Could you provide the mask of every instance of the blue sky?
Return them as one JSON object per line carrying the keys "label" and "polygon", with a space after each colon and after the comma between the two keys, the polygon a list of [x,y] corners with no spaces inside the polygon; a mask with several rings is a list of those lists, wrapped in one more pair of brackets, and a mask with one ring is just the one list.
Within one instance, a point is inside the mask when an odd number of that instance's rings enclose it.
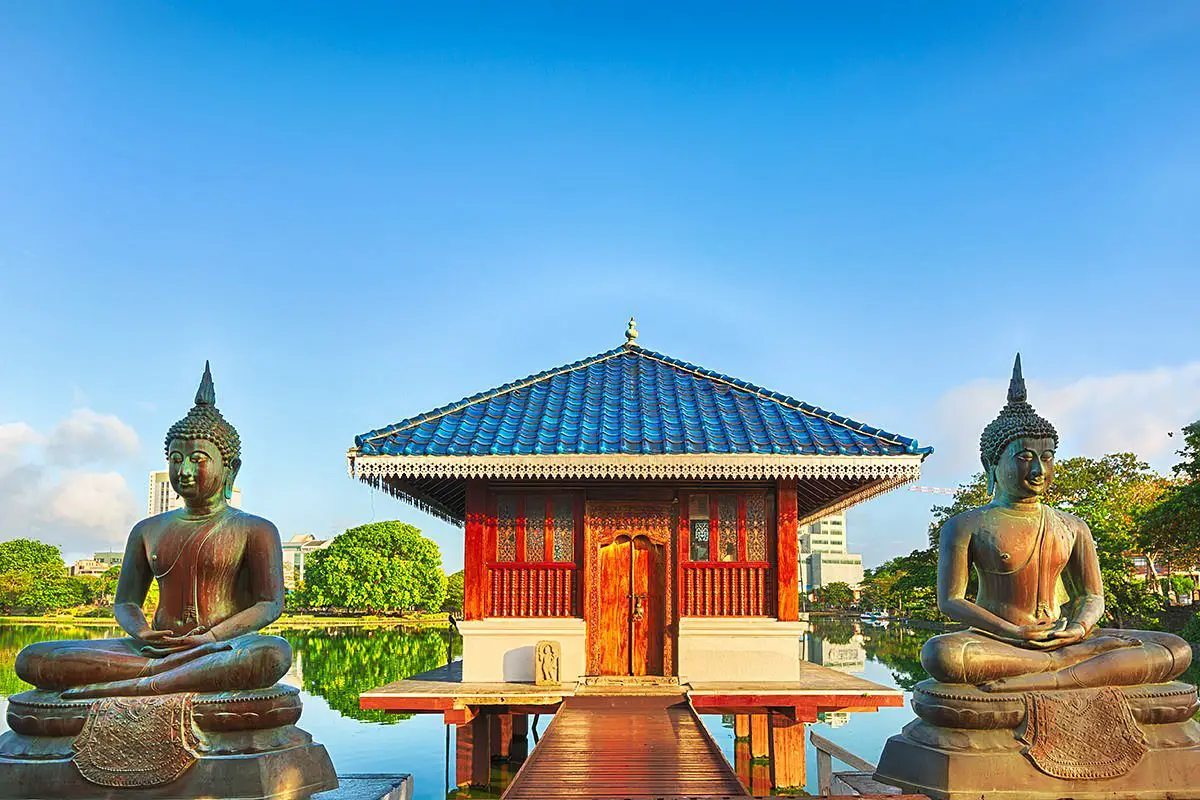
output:
{"label": "blue sky", "polygon": [[[245,507],[277,522],[283,533],[329,534],[370,519],[406,518],[434,535],[452,568],[461,563],[461,534],[347,478],[343,456],[354,435],[486,388],[619,345],[628,315],[637,314],[644,346],[736,376],[935,445],[923,483],[950,487],[970,476],[977,432],[999,407],[1013,351],[1022,350],[1034,404],[1060,425],[1064,455],[1134,448],[1162,469],[1173,463],[1167,431],[1200,417],[1200,102],[1200,6],[1193,4],[1055,3],[656,4],[24,3],[0,3],[0,369],[0,538],[37,534],[75,557],[122,539],[130,521],[145,513],[145,473],[161,464],[161,434],[188,409],[205,359],[211,359],[220,406],[244,438]],[[850,512],[850,542],[871,564],[921,544],[932,498],[902,490]]]}

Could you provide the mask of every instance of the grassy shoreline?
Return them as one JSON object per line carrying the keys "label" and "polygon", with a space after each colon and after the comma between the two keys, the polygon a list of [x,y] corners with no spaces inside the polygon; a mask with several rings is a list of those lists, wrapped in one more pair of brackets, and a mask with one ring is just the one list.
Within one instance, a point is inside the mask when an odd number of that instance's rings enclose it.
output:
{"label": "grassy shoreline", "polygon": [[[358,617],[351,617],[293,614],[286,614],[263,630],[288,628],[321,627],[419,626],[424,627],[449,627],[448,615],[443,614],[402,617],[366,615]],[[71,625],[85,627],[114,627],[118,624],[112,617],[80,617],[67,615],[43,616],[0,616],[0,625]]]}

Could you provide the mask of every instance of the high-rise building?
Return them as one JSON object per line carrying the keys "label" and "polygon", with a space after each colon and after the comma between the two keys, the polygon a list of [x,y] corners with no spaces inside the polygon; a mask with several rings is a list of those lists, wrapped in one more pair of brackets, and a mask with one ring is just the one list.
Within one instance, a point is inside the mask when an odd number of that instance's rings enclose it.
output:
{"label": "high-rise building", "polygon": [[863,578],[862,555],[847,553],[845,513],[839,512],[799,528],[800,579],[802,590],[806,593],[831,583],[844,582],[857,591]]}
{"label": "high-rise building", "polygon": [[[167,470],[157,470],[149,472],[149,492],[148,509],[150,517],[184,507],[184,500],[171,487]],[[235,486],[232,492],[231,505],[237,508],[241,508],[241,489]]]}

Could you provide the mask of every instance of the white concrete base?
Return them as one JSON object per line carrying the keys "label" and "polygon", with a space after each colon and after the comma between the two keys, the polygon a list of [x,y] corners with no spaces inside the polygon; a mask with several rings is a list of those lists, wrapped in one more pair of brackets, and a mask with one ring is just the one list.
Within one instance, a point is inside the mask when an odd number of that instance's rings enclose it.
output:
{"label": "white concrete base", "polygon": [[457,622],[463,641],[463,682],[532,682],[534,678],[535,645],[540,640],[558,641],[561,647],[560,680],[565,682],[578,681],[586,672],[586,625],[582,618],[491,618],[482,620]]}
{"label": "white concrete base", "polygon": [[696,681],[713,682],[743,681],[750,682],[798,681],[800,673],[801,639],[805,624],[801,622],[786,622],[758,617],[748,618],[707,618],[685,617],[680,620],[678,644],[680,680],[684,682]]}

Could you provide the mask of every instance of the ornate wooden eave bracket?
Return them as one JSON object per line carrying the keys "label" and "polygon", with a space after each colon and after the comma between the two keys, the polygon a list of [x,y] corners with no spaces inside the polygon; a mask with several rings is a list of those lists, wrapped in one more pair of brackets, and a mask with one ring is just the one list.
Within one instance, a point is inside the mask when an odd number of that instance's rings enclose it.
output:
{"label": "ornate wooden eave bracket", "polygon": [[885,456],[844,455],[701,454],[693,455],[609,455],[451,456],[363,456],[352,450],[347,455],[350,476],[366,480],[386,478],[413,479],[428,478],[451,479],[483,478],[504,479],[664,479],[687,480],[736,479],[765,480],[785,478],[802,479],[828,478],[901,480],[907,482],[919,478],[922,453]]}

